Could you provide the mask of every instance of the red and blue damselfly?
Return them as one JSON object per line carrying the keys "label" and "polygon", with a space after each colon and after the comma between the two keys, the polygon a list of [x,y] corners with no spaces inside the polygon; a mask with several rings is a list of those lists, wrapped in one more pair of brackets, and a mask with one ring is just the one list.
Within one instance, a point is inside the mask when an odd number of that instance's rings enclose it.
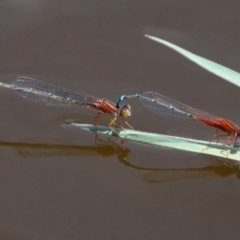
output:
{"label": "red and blue damselfly", "polygon": [[0,87],[8,88],[13,90],[21,96],[28,99],[35,101],[43,101],[48,105],[59,106],[63,106],[78,105],[82,106],[99,111],[94,118],[94,123],[97,127],[99,117],[105,117],[109,118],[109,123],[108,127],[114,131],[113,126],[116,125],[122,128],[120,121],[124,122],[128,127],[132,128],[130,124],[125,120],[126,117],[131,116],[131,108],[128,104],[121,107],[116,107],[114,103],[104,98],[97,98],[90,95],[84,93],[80,93],[72,91],[40,81],[32,78],[26,77],[18,77],[12,84],[0,83]]}

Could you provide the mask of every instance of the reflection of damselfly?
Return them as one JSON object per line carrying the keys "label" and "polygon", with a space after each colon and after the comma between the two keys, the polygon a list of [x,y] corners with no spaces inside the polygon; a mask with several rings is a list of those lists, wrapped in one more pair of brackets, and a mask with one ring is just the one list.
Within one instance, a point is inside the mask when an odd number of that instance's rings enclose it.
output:
{"label": "reflection of damselfly", "polygon": [[19,77],[11,84],[0,83],[0,87],[11,88],[21,96],[25,98],[35,101],[44,101],[48,105],[60,106],[79,105],[100,111],[95,115],[94,119],[94,123],[97,127],[99,117],[107,117],[110,119],[109,128],[114,131],[115,130],[111,127],[116,124],[119,125],[121,120],[127,125],[132,128],[126,121],[125,118],[131,115],[131,109],[130,105],[125,105],[122,107],[118,108],[111,102],[103,98],[97,98],[84,93],[79,93],[71,91],[43,82],[31,78],[25,77]]}
{"label": "reflection of damselfly", "polygon": [[175,181],[185,180],[200,179],[218,177],[226,178],[232,176],[232,175],[236,175],[239,180],[240,178],[240,173],[239,166],[235,165],[231,167],[227,167],[223,164],[219,166],[212,165],[201,168],[197,168],[175,169],[160,169],[148,172],[143,177],[143,181],[150,183],[161,183]]}
{"label": "reflection of damselfly", "polygon": [[[16,151],[21,157],[28,158],[28,157],[32,158],[37,157],[37,158],[42,157],[44,158],[49,157],[67,157],[71,156],[84,157],[97,157],[106,158],[116,156],[120,162],[126,161],[131,151],[129,148],[124,147],[125,142],[123,139],[120,143],[116,141],[109,138],[105,140],[100,139],[96,133],[95,137],[95,141],[93,145],[78,145],[80,144],[75,145],[70,142],[68,142],[56,139],[51,139],[47,138],[45,142],[41,142],[37,139],[28,139],[23,141],[13,142],[0,141],[0,147],[10,147],[16,150]],[[56,142],[54,143],[46,143],[48,142]]]}
{"label": "reflection of damselfly", "polygon": [[[207,112],[197,109],[191,107],[176,101],[160,94],[155,92],[143,92],[145,93],[126,96],[124,95],[119,98],[116,105],[120,108],[120,103],[126,99],[133,98],[139,98],[140,102],[146,107],[150,110],[162,116],[178,120],[188,121],[195,120],[200,121],[208,125],[208,126],[216,128],[216,133],[211,137],[209,145],[215,137],[218,141],[219,136],[225,136],[227,137],[223,144],[225,147],[228,142],[233,141],[235,146],[237,139],[240,134],[240,128],[235,124],[224,118],[218,117],[211,114]],[[225,134],[223,135],[219,134],[217,130],[222,130]]]}

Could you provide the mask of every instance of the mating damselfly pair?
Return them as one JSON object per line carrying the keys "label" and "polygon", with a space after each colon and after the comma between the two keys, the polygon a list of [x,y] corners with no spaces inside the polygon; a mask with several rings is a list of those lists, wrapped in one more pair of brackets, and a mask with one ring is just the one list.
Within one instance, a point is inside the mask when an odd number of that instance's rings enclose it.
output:
{"label": "mating damselfly pair", "polygon": [[121,127],[123,129],[121,122],[125,123],[128,127],[132,128],[130,124],[124,118],[131,116],[131,106],[128,104],[121,106],[121,103],[125,100],[132,98],[138,98],[142,104],[150,110],[164,117],[185,121],[199,121],[204,123],[207,125],[216,129],[216,133],[211,138],[209,145],[214,138],[218,139],[221,135],[217,130],[221,130],[226,138],[223,144],[225,145],[231,141],[236,144],[238,136],[240,136],[240,128],[234,123],[222,117],[218,117],[204,111],[191,107],[167,97],[155,92],[148,91],[141,94],[128,95],[128,96],[123,95],[117,100],[116,104],[104,98],[97,98],[84,93],[78,93],[73,91],[69,91],[63,88],[59,87],[28,77],[18,77],[12,84],[0,83],[0,87],[8,88],[13,90],[21,96],[34,101],[44,101],[47,105],[62,106],[78,105],[99,111],[94,118],[94,123],[97,127],[99,117],[105,117],[109,118],[109,123],[108,127],[115,132],[113,126]]}

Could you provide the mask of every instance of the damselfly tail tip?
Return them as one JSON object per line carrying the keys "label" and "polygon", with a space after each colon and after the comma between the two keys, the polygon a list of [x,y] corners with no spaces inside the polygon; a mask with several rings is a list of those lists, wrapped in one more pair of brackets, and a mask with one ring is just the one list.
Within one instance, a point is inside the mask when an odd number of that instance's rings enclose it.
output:
{"label": "damselfly tail tip", "polygon": [[126,97],[127,96],[123,95],[119,97],[117,101],[116,106],[118,108],[120,108],[120,105],[123,100],[124,102],[124,100]]}

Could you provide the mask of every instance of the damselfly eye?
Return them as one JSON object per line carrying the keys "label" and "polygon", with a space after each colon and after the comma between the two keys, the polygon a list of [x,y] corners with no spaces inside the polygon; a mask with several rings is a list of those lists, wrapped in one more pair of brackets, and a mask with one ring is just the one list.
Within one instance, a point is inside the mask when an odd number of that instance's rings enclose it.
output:
{"label": "damselfly eye", "polygon": [[128,103],[127,105],[124,105],[123,108],[124,110],[128,110],[131,111],[131,107]]}
{"label": "damselfly eye", "polygon": [[128,103],[127,105],[124,105],[121,110],[121,116],[126,117],[131,116],[131,107]]}

